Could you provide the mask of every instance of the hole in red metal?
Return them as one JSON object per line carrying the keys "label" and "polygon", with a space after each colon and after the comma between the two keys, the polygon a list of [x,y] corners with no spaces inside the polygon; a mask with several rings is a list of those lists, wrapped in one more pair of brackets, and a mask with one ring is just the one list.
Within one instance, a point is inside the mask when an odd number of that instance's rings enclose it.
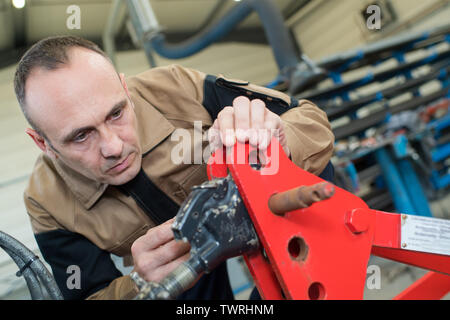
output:
{"label": "hole in red metal", "polygon": [[308,254],[308,247],[305,242],[303,238],[296,236],[295,236],[289,241],[288,246],[288,251],[290,255],[292,260],[302,261],[306,260],[306,258]]}
{"label": "hole in red metal", "polygon": [[326,293],[325,290],[324,286],[320,283],[318,282],[313,282],[309,287],[308,291],[308,295],[310,300],[320,300],[324,299]]}

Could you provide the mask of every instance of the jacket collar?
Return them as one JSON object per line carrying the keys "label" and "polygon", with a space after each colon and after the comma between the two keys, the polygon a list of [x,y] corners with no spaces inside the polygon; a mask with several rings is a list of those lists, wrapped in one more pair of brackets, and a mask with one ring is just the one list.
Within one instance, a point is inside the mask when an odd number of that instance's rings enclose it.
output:
{"label": "jacket collar", "polygon": [[[131,93],[131,98],[134,103],[137,122],[137,128],[143,157],[174,131],[174,126],[153,106],[141,97]],[[53,162],[57,171],[68,187],[82,204],[86,210],[89,210],[103,194],[108,186],[107,184],[97,182],[82,175],[67,166],[58,159]]]}

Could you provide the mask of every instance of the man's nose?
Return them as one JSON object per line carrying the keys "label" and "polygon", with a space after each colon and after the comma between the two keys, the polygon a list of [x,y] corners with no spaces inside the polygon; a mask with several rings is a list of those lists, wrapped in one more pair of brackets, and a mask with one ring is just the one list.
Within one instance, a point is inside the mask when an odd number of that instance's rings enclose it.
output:
{"label": "man's nose", "polygon": [[118,135],[114,132],[110,130],[105,130],[102,134],[100,148],[101,153],[104,158],[120,158],[122,154],[123,148],[123,142]]}

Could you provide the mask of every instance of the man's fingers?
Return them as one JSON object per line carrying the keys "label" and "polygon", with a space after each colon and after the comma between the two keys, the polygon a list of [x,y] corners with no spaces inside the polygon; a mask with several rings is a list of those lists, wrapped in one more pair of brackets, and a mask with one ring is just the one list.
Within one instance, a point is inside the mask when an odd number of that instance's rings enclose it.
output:
{"label": "man's fingers", "polygon": [[208,139],[211,151],[216,151],[218,148],[222,147],[222,143],[220,135],[219,125],[219,121],[216,119],[213,124],[211,128],[208,131]]}
{"label": "man's fingers", "polygon": [[233,100],[233,107],[225,107],[219,114],[208,133],[208,137],[211,149],[214,150],[222,146],[231,147],[236,143],[236,137],[238,141],[244,143],[247,141],[252,145],[264,150],[268,147],[273,136],[279,137],[277,130],[281,129],[281,118],[267,109],[265,103],[260,99],[255,99],[250,101],[246,96],[239,96]]}
{"label": "man's fingers", "polygon": [[146,234],[142,236],[135,241],[132,246],[132,254],[135,255],[157,248],[174,239],[173,232],[171,228],[171,222],[168,221],[158,226],[150,229],[149,229]]}
{"label": "man's fingers", "polygon": [[251,101],[250,114],[250,124],[251,128],[249,141],[253,146],[257,146],[258,142],[259,130],[263,129],[264,127],[265,109],[265,105],[263,101],[259,99],[255,99]]}
{"label": "man's fingers", "polygon": [[233,107],[225,107],[218,115],[219,126],[220,130],[220,136],[222,141],[224,145],[228,147],[233,146],[235,142],[234,123],[234,111]]}
{"label": "man's fingers", "polygon": [[187,253],[183,255],[167,264],[161,266],[156,269],[150,274],[146,274],[140,275],[147,281],[160,282],[167,276],[184,262],[188,261],[189,257],[190,259],[190,255],[191,254]]}
{"label": "man's fingers", "polygon": [[272,135],[272,131],[267,129],[259,129],[258,132],[258,148],[261,150],[265,150],[270,142],[271,140]]}
{"label": "man's fingers", "polygon": [[138,255],[133,255],[135,267],[135,269],[144,279],[155,278],[163,269],[164,271],[166,265],[171,264],[175,261],[184,256],[189,255],[190,250],[190,246],[188,243],[180,242],[173,240],[155,249],[151,249],[147,251],[142,252]]}
{"label": "man's fingers", "polygon": [[244,143],[248,140],[248,131],[250,128],[250,101],[246,96],[241,96],[236,98],[233,102],[234,112],[234,116],[236,132],[236,136],[237,140]]}
{"label": "man's fingers", "polygon": [[154,251],[155,257],[159,265],[163,265],[168,263],[189,252],[191,247],[189,243],[178,241],[173,240],[165,244],[158,248]]}
{"label": "man's fingers", "polygon": [[173,240],[155,249],[153,249],[141,254],[139,258],[141,266],[140,267],[141,271],[147,271],[147,269],[154,269],[164,265],[176,259],[190,251],[190,247],[189,243],[181,242]]}
{"label": "man's fingers", "polygon": [[259,136],[259,141],[258,139],[259,147],[259,148],[263,150],[267,149],[267,148],[270,143],[272,139],[272,137],[274,137],[278,138],[279,136],[279,132],[280,128],[281,120],[277,115],[269,111],[270,112],[266,112],[266,115],[264,125],[264,130]]}
{"label": "man's fingers", "polygon": [[172,218],[168,220],[163,223],[162,224],[162,225],[167,224],[172,224],[174,222],[175,218],[174,216],[173,218]]}

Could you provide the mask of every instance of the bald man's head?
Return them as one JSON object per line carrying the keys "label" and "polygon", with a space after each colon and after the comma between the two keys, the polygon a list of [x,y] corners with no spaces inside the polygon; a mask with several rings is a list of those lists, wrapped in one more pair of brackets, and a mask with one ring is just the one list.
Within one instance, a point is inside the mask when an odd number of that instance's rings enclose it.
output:
{"label": "bald man's head", "polygon": [[15,77],[15,89],[18,100],[25,116],[33,128],[26,131],[42,151],[52,158],[57,159],[84,176],[99,182],[117,185],[125,183],[133,178],[139,171],[142,158],[137,126],[137,119],[123,74],[118,74],[111,62],[99,48],[91,42],[77,37],[54,37],[40,41],[29,50],[20,61]]}
{"label": "bald man's head", "polygon": [[14,79],[14,87],[17,99],[20,105],[22,112],[32,128],[45,137],[45,132],[37,124],[29,112],[26,99],[26,83],[31,73],[39,69],[50,71],[63,67],[69,63],[69,54],[70,50],[77,47],[87,49],[100,55],[108,61],[110,61],[107,55],[94,43],[88,40],[74,36],[56,36],[43,39],[32,46],[22,57],[17,67]]}

